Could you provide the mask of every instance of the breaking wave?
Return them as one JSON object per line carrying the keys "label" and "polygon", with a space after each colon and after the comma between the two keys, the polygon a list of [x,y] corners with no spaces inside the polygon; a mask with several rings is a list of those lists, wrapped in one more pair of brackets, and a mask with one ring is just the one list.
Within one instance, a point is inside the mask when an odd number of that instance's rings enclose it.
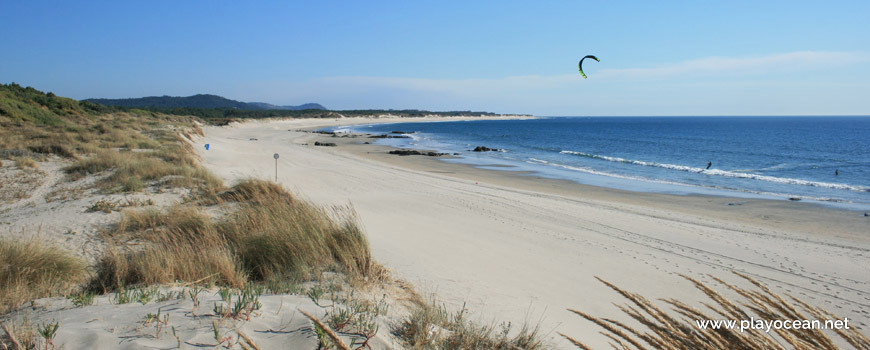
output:
{"label": "breaking wave", "polygon": [[757,174],[716,169],[706,169],[698,167],[634,160],[627,159],[566,150],[563,150],[559,153],[574,155],[594,159],[642,166],[655,167],[688,172],[692,172],[712,176],[717,176],[748,179],[777,183],[806,186],[861,192],[870,192],[870,187],[835,183],[812,181],[799,179],[770,176]]}

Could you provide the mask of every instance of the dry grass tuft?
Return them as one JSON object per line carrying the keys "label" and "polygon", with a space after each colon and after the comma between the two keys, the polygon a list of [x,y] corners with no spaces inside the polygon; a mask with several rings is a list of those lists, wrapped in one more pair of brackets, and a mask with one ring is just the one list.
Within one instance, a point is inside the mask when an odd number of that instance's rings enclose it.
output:
{"label": "dry grass tuft", "polygon": [[279,185],[273,182],[251,179],[246,179],[241,181],[230,190],[220,194],[220,198],[227,201],[256,203],[257,204],[269,203],[277,201],[292,201],[292,195]]}
{"label": "dry grass tuft", "polygon": [[148,285],[186,281],[205,281],[235,287],[246,286],[247,277],[240,268],[240,264],[234,254],[225,247],[213,244],[214,238],[195,238],[200,244],[191,242],[190,232],[174,232],[157,236],[145,247],[140,249],[113,246],[105,252],[98,263],[96,277],[92,282],[92,289],[104,292],[130,285]]}
{"label": "dry grass tuft", "polygon": [[[751,318],[766,320],[832,320],[841,319],[829,312],[809,305],[789,295],[790,302],[773,292],[761,283],[745,275],[734,272],[755,286],[757,290],[741,288],[727,283],[715,277],[709,276],[743,298],[738,302],[729,300],[708,286],[693,278],[683,275],[708,297],[713,303],[704,303],[708,310],[700,310],[674,299],[661,300],[671,306],[671,310],[663,310],[641,295],[629,292],[599,278],[600,281],[627,299],[633,305],[617,306],[625,313],[645,327],[639,330],[614,320],[598,318],[577,310],[568,309],[604,329],[602,333],[613,341],[612,346],[625,349],[665,348],[674,349],[840,349],[826,331],[814,329],[776,329],[769,333],[754,329],[745,330],[708,327],[704,330],[696,325],[696,320],[747,320]],[[856,349],[870,349],[870,340],[852,326],[849,330],[837,330],[829,331]],[[578,348],[585,349],[590,348],[575,339],[559,333]]]}
{"label": "dry grass tuft", "polygon": [[30,170],[37,169],[38,165],[36,161],[31,158],[27,157],[18,157],[14,159],[16,165],[19,169],[26,170]]}
{"label": "dry grass tuft", "polygon": [[100,262],[93,286],[105,291],[127,285],[162,283],[177,281],[191,281],[213,276],[213,282],[239,287],[251,281],[264,281],[279,278],[305,279],[314,277],[325,271],[338,271],[356,279],[380,277],[381,269],[371,258],[368,244],[357,224],[353,211],[337,209],[328,210],[294,198],[280,187],[264,181],[248,180],[234,187],[229,193],[236,193],[231,197],[242,201],[235,204],[232,211],[219,221],[213,221],[197,207],[174,207],[165,212],[150,210],[141,211],[125,210],[113,235],[116,240],[123,239],[143,243],[133,248],[116,247],[108,251]]}
{"label": "dry grass tuft", "polygon": [[512,335],[510,323],[503,323],[498,327],[491,325],[479,325],[467,319],[467,311],[464,307],[456,313],[450,313],[445,306],[439,304],[433,300],[426,302],[418,300],[410,315],[392,329],[392,333],[409,348],[418,349],[494,349],[517,350],[543,349],[547,347],[541,339],[538,327],[531,328],[528,323],[523,324],[519,331]]}
{"label": "dry grass tuft", "polygon": [[65,158],[76,159],[78,158],[73,150],[66,146],[52,143],[47,144],[43,144],[33,145],[28,147],[30,151],[37,153],[44,154],[54,154]]}
{"label": "dry grass tuft", "polygon": [[211,225],[211,220],[201,209],[191,206],[178,205],[170,207],[166,210],[159,210],[155,208],[148,208],[143,210],[131,209],[126,209],[122,211],[121,219],[117,225],[114,233],[118,235],[126,233],[143,233],[149,229],[152,231],[170,229],[184,231],[194,231],[198,228],[206,227]]}
{"label": "dry grass tuft", "polygon": [[[86,158],[80,159],[64,170],[74,178],[77,178],[106,171],[113,170],[112,174],[104,179],[101,186],[110,192],[126,192],[137,191],[158,180],[167,179],[164,183],[173,187],[181,187],[198,188],[210,193],[215,191],[224,185],[221,180],[206,170],[200,167],[189,154],[179,153],[172,156],[167,156],[174,153],[150,152],[121,152],[109,149],[98,149],[96,153]],[[178,146],[178,152],[187,152]],[[177,148],[174,144],[168,148]]]}
{"label": "dry grass tuft", "polygon": [[226,220],[219,225],[219,230],[236,251],[253,278],[260,280],[289,272],[297,276],[311,276],[325,270],[334,270],[342,272],[352,278],[369,276],[376,272],[376,264],[372,261],[367,240],[357,223],[355,213],[349,208],[323,208],[295,198],[276,185],[263,181],[249,181],[233,188],[233,192],[239,193],[246,199],[234,213],[229,214]]}
{"label": "dry grass tuft", "polygon": [[0,241],[0,315],[20,306],[23,302],[40,298],[67,294],[86,279],[87,275],[85,263],[79,258],[68,252],[52,246],[48,246],[41,241],[34,239],[26,241],[4,239]]}

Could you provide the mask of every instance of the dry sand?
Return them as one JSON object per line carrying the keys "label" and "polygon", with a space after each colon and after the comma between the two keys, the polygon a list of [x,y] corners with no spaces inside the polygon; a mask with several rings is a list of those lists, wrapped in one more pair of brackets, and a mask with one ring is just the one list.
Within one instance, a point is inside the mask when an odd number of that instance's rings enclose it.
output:
{"label": "dry sand", "polygon": [[[463,303],[483,322],[540,323],[542,329],[558,346],[568,346],[555,335],[556,330],[577,337],[596,348],[606,343],[596,327],[565,310],[572,307],[598,316],[625,319],[612,304],[626,301],[595,279],[595,275],[650,298],[673,298],[689,302],[702,299],[700,293],[677,274],[685,274],[710,283],[707,273],[741,284],[729,271],[740,271],[771,286],[774,291],[789,294],[848,318],[867,335],[870,315],[870,219],[859,213],[785,201],[754,200],[703,196],[680,196],[627,192],[453,164],[430,157],[386,155],[386,147],[363,144],[364,138],[336,138],[296,130],[332,125],[404,121],[393,119],[349,119],[264,121],[205,128],[205,136],[196,142],[207,167],[230,182],[247,177],[274,178],[274,153],[279,153],[278,182],[320,204],[354,205],[367,232],[375,258],[422,291],[436,293],[439,299],[458,309]],[[314,147],[314,141],[337,142],[338,147]]]}
{"label": "dry sand", "polygon": [[[55,157],[51,157],[36,163],[36,169],[19,169],[10,161],[4,161],[0,168],[0,238],[12,237],[26,240],[35,239],[61,247],[85,258],[88,262],[93,263],[101,252],[104,244],[98,233],[120,219],[120,210],[126,207],[168,206],[180,202],[187,191],[178,189],[162,190],[150,187],[147,191],[125,194],[102,194],[94,183],[107,173],[100,176],[88,176],[71,182],[63,170],[71,162]],[[93,210],[94,205],[101,201],[115,205],[115,209],[109,212]]]}

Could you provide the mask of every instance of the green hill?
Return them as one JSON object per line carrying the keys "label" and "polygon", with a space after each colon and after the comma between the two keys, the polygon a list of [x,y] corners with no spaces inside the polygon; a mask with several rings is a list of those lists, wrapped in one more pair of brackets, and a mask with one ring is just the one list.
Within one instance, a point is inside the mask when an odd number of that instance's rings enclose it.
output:
{"label": "green hill", "polygon": [[79,119],[91,115],[109,112],[111,108],[85,101],[81,102],[69,98],[59,97],[50,92],[44,93],[31,87],[23,87],[15,83],[9,84],[0,84],[0,115],[6,119],[0,118],[0,126],[5,122],[13,122],[19,124],[23,122],[29,122],[39,125],[61,126],[65,124],[70,118]]}
{"label": "green hill", "polygon": [[114,106],[130,108],[176,109],[181,108],[212,109],[266,110],[284,110],[325,109],[323,106],[315,103],[309,103],[298,106],[281,106],[258,102],[247,103],[229,99],[220,96],[207,94],[199,94],[186,97],[162,96],[154,96],[139,98],[113,99],[92,98],[83,100],[108,106]]}

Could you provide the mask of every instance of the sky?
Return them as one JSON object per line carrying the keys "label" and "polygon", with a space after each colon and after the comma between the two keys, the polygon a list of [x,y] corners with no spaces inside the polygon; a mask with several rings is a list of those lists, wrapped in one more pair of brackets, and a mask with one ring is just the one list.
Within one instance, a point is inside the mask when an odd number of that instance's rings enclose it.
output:
{"label": "sky", "polygon": [[[620,115],[869,115],[870,107],[870,1],[424,1],[104,1],[1,1],[0,11],[0,83],[13,82],[77,99],[214,94],[241,101],[291,105],[315,102],[332,109],[386,109],[467,110],[543,115],[607,116]],[[584,61],[585,80],[577,73],[577,60],[591,53],[602,61]]]}

